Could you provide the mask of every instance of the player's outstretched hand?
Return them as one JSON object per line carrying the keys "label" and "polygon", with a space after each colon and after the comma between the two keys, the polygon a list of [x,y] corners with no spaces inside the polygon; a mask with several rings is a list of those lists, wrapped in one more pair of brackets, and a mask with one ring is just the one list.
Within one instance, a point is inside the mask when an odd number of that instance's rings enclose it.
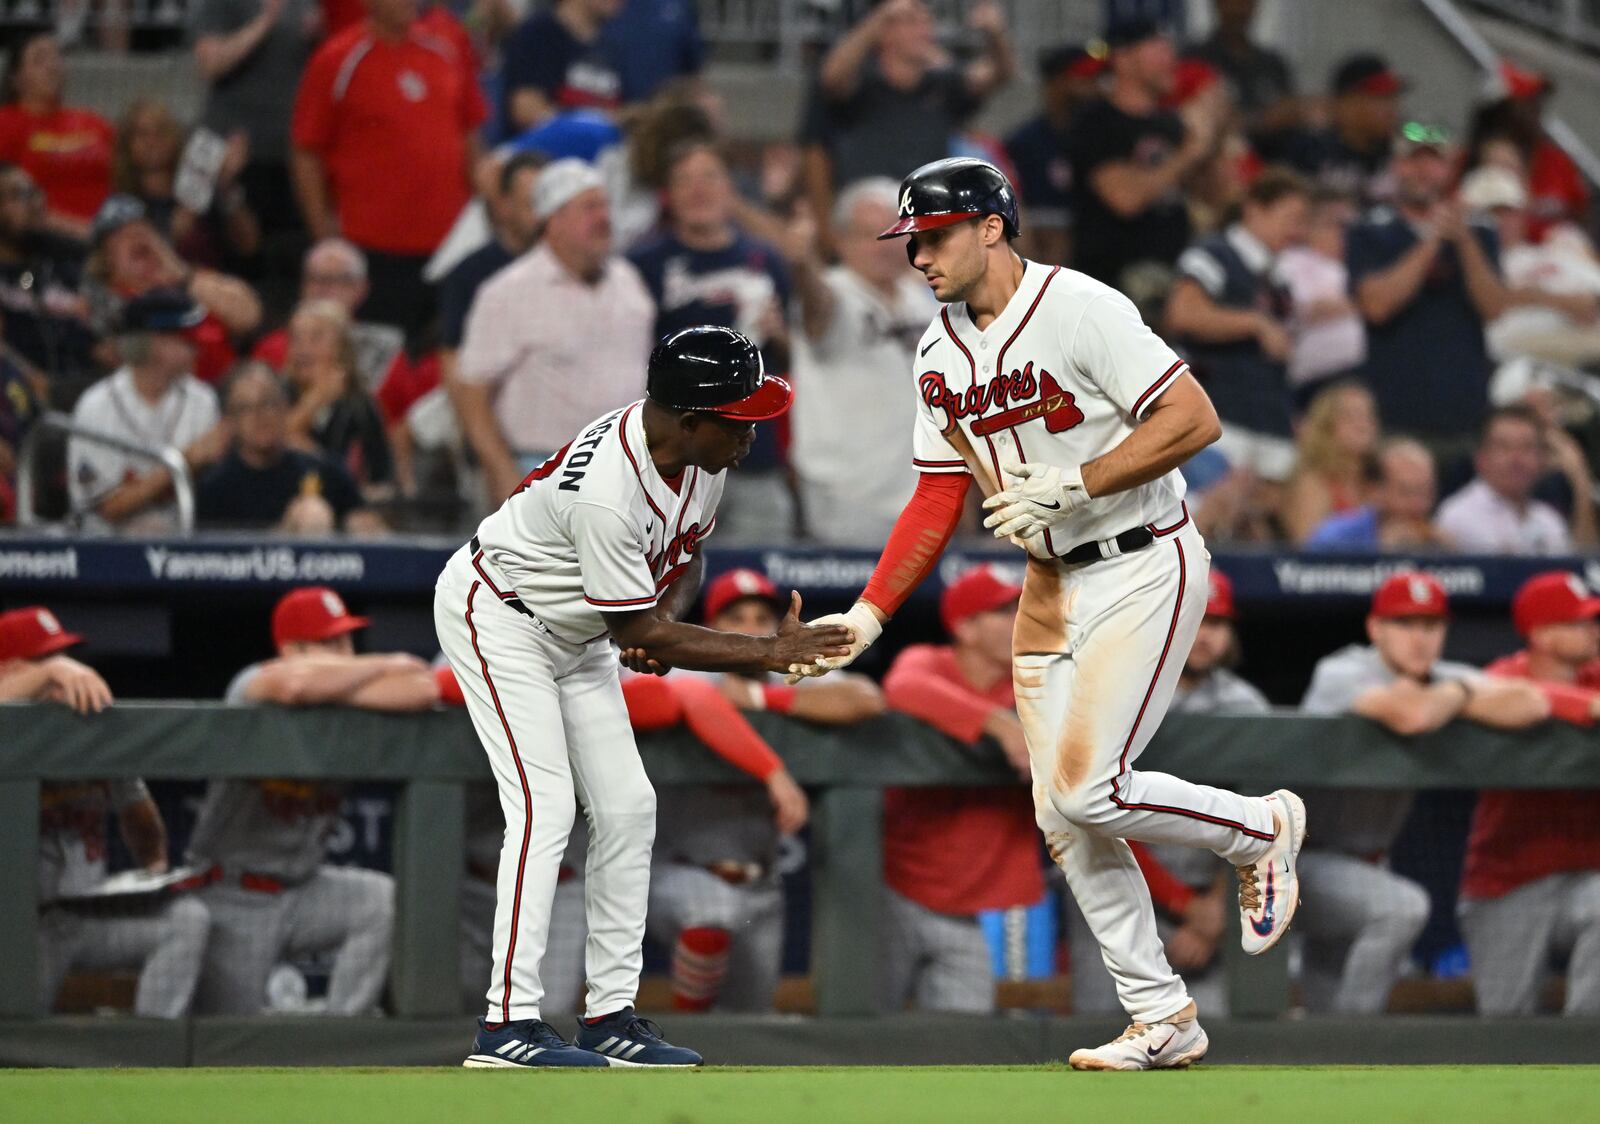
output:
{"label": "player's outstretched hand", "polygon": [[992,530],[996,538],[1026,537],[1035,532],[1055,527],[1066,521],[1073,512],[1088,502],[1090,498],[1083,483],[1080,469],[1035,463],[1007,463],[1001,468],[1008,481],[1006,488],[985,500],[983,506],[993,513],[984,520],[984,526]]}
{"label": "player's outstretched hand", "polygon": [[[841,625],[847,628],[851,636],[848,653],[844,656],[819,659],[809,662],[797,662],[787,668],[786,683],[793,685],[802,678],[817,677],[850,664],[882,634],[883,621],[865,600],[858,600],[846,613],[825,615],[811,622],[812,626]],[[798,608],[798,594],[795,604]]]}
{"label": "player's outstretched hand", "polygon": [[866,647],[864,642],[857,648],[857,636],[853,635],[846,615],[836,614],[821,618],[809,624],[802,623],[799,616],[802,600],[798,591],[792,591],[789,610],[779,625],[768,670],[793,673],[800,666],[820,668],[815,674],[847,664]]}
{"label": "player's outstretched hand", "polygon": [[648,656],[647,650],[640,648],[625,648],[620,650],[619,661],[628,670],[641,674],[664,676],[671,670],[670,666]]}

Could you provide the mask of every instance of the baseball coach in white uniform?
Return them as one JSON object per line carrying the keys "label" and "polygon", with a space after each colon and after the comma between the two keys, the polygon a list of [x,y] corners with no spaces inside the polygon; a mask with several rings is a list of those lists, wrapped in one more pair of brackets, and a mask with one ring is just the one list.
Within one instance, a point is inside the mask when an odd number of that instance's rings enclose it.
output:
{"label": "baseball coach in white uniform", "polygon": [[[506,829],[498,873],[492,980],[469,1066],[695,1065],[699,1054],[664,1042],[657,1027],[633,1013],[641,965],[656,799],[635,746],[619,684],[617,644],[634,670],[770,671],[848,653],[850,634],[843,626],[804,627],[796,594],[775,635],[755,637],[720,632],[680,622],[697,595],[703,568],[700,546],[714,528],[726,470],[734,469],[753,443],[755,423],[784,414],[793,397],[786,381],[765,374],[757,347],[732,329],[702,325],[662,339],[650,357],[646,398],[599,418],[533,472],[447,564],[436,586],[434,623],[498,782]],[[571,1046],[540,1017],[540,966],[561,859],[574,818],[574,798],[585,810],[590,832],[586,866],[586,1012]]]}

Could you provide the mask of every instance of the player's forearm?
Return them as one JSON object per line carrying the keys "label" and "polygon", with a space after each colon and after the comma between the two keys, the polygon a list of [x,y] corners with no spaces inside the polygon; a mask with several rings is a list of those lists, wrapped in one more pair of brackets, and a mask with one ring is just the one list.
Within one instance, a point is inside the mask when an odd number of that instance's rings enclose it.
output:
{"label": "player's forearm", "polygon": [[41,699],[45,694],[51,682],[50,670],[45,664],[23,660],[13,660],[0,665],[0,702],[13,701],[29,701]]}
{"label": "player's forearm", "polygon": [[861,598],[884,620],[892,616],[933,568],[959,523],[971,477],[965,474],[921,473],[913,496],[899,516]]}
{"label": "player's forearm", "polygon": [[168,864],[166,831],[159,811],[153,801],[147,799],[127,806],[118,812],[120,832],[130,854],[138,865],[145,869],[158,872],[166,871]]}
{"label": "player's forearm", "polygon": [[1480,682],[1474,686],[1471,697],[1462,711],[1462,716],[1480,724],[1502,729],[1519,729],[1536,724],[1551,716],[1551,701],[1533,684],[1518,680],[1492,680]]}
{"label": "player's forearm", "polygon": [[688,569],[670,584],[657,603],[657,614],[665,619],[678,621],[688,614],[699,594],[704,575],[704,555],[696,555],[688,565]]}
{"label": "player's forearm", "polygon": [[440,695],[436,678],[430,670],[419,669],[383,675],[355,689],[344,700],[347,705],[374,710],[392,712],[411,712],[429,709],[439,701]]}
{"label": "player's forearm", "polygon": [[898,662],[884,679],[884,696],[889,708],[915,718],[964,744],[975,744],[986,731],[986,724],[998,708],[995,703],[946,680],[934,678],[913,667],[902,667]]}
{"label": "player's forearm", "polygon": [[847,673],[836,672],[807,689],[795,693],[786,713],[792,717],[817,724],[842,725],[862,721],[885,712],[885,700],[875,684],[863,677],[849,677]]}
{"label": "player's forearm", "polygon": [[1081,469],[1084,487],[1092,498],[1126,491],[1157,479],[1181,465],[1221,436],[1221,425],[1208,399],[1190,409],[1163,406],[1165,395],[1141,424],[1110,452],[1083,465]]}
{"label": "player's forearm", "polygon": [[252,701],[276,703],[282,705],[321,705],[347,702],[352,694],[391,670],[385,658],[380,656],[304,656],[292,659],[281,659],[264,666],[248,687],[248,696]]}
{"label": "player's forearm", "polygon": [[649,658],[671,667],[711,671],[730,671],[751,674],[787,670],[787,665],[775,659],[775,637],[759,637],[723,632],[660,617],[654,609],[628,615],[627,624],[613,624],[611,631],[620,648],[643,650]]}

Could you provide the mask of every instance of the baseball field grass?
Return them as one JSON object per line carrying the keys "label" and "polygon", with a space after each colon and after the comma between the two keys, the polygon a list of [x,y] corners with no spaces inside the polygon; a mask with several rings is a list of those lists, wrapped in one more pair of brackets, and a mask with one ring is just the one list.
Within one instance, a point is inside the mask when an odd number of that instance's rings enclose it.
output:
{"label": "baseball field grass", "polygon": [[1324,1067],[1200,1067],[1190,1071],[1143,1074],[1080,1074],[1059,1066],[1037,1067],[863,1067],[715,1068],[685,1072],[625,1070],[574,1072],[438,1069],[285,1069],[17,1070],[0,1072],[0,1119],[9,1124],[94,1120],[130,1124],[321,1124],[408,1124],[412,1122],[571,1121],[628,1124],[980,1124],[991,1121],[1180,1120],[1187,1124],[1250,1119],[1371,1124],[1418,1121],[1478,1122],[1600,1119],[1600,1066]]}

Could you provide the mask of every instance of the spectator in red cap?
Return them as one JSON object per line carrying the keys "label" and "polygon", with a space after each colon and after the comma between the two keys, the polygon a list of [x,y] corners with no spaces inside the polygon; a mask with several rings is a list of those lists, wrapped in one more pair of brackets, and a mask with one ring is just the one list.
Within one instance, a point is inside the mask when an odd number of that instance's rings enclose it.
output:
{"label": "spectator in red cap", "polygon": [[[1183,975],[1190,992],[1202,1005],[1226,1013],[1228,1001],[1226,982],[1216,951],[1226,928],[1229,867],[1210,852],[1180,846],[1131,843],[1158,910],[1157,919],[1169,963]],[[1238,660],[1233,585],[1215,565],[1210,571],[1206,611],[1180,677],[1169,712],[1198,714],[1269,712],[1270,703],[1258,689],[1230,669]],[[1111,1013],[1122,1010],[1110,974],[1102,969],[1098,944],[1078,910],[1069,911],[1069,936],[1072,943],[1073,1012]]]}
{"label": "spectator in red cap", "polygon": [[1027,212],[1027,224],[1018,249],[1027,259],[1048,263],[1066,263],[1069,259],[1072,219],[1072,165],[1068,147],[1071,126],[1079,108],[1100,96],[1100,81],[1107,68],[1105,51],[1079,45],[1049,49],[1040,55],[1041,112],[1005,139],[1006,154],[1016,168],[1015,186]]}
{"label": "spectator in red cap", "polygon": [[1299,132],[1286,140],[1281,157],[1318,183],[1354,195],[1363,206],[1376,202],[1386,194],[1385,174],[1390,158],[1392,139],[1400,122],[1399,101],[1410,84],[1393,71],[1382,56],[1365,52],[1346,57],[1334,70],[1331,82],[1331,125],[1324,130]]}
{"label": "spectator in red cap", "polygon": [[[1305,985],[1308,1008],[1353,1014],[1379,1014],[1428,917],[1431,903],[1423,887],[1388,870],[1383,864],[1411,809],[1413,793],[1400,790],[1324,789],[1305,797],[1318,810],[1318,836],[1301,855],[1305,890],[1297,922],[1306,937]],[[1389,577],[1376,589],[1366,623],[1370,646],[1351,645],[1320,660],[1301,707],[1314,715],[1357,714],[1405,737],[1431,732],[1458,718],[1501,729],[1525,728],[1548,718],[1551,706],[1544,695],[1527,683],[1485,677],[1473,667],[1440,659],[1447,630],[1448,603],[1444,588],[1429,574],[1404,570]]]}
{"label": "spectator in red cap", "polygon": [[[1593,791],[1519,789],[1481,792],[1473,817],[1460,887],[1459,920],[1470,951],[1478,1011],[1487,1016],[1533,1015],[1552,952],[1567,957],[1564,1015],[1600,1015],[1600,795]],[[1554,717],[1584,727],[1596,725],[1600,709],[1600,601],[1574,573],[1553,570],[1533,577],[1520,588],[1512,604],[1513,623],[1526,642],[1524,650],[1496,661],[1486,669],[1491,676],[1532,681],[1548,696]]]}
{"label": "spectator in red cap", "polygon": [[1469,169],[1486,163],[1486,148],[1497,142],[1509,142],[1518,153],[1529,190],[1528,234],[1533,241],[1540,242],[1552,227],[1570,223],[1586,231],[1592,224],[1592,202],[1587,182],[1571,158],[1547,133],[1542,120],[1554,84],[1547,75],[1523,68],[1505,59],[1487,80],[1486,101],[1475,111],[1469,131],[1467,162]]}
{"label": "spectator in red cap", "polygon": [[[325,1011],[331,1015],[369,1014],[378,1003],[386,978],[394,903],[394,881],[386,873],[326,863],[325,843],[341,812],[343,786],[316,781],[228,779],[209,783],[190,841],[190,862],[220,868],[220,879],[203,892],[214,922],[196,1008],[207,1013],[252,1014],[265,1008],[267,975],[288,953],[325,952],[334,956]],[[413,712],[434,706],[440,694],[428,664],[406,653],[356,654],[352,635],[367,625],[367,619],[350,613],[337,593],[327,587],[302,587],[285,594],[272,613],[272,636],[278,657],[244,667],[228,687],[224,700],[233,705],[272,704],[283,706],[340,705],[394,713]]]}
{"label": "spectator in red cap", "polygon": [[[678,788],[658,809],[647,926],[649,933],[671,951],[674,1006],[688,1010],[770,1011],[780,970],[784,926],[783,895],[775,863],[779,836],[799,830],[808,816],[807,801],[781,760],[752,729],[748,735],[760,752],[736,759],[718,745],[732,740],[732,732],[720,729],[707,745],[764,783],[765,791],[746,785]],[[764,678],[676,670],[664,680],[633,676],[623,683],[634,728],[643,729],[650,687],[672,688],[681,697],[685,719],[698,709],[702,722],[716,712],[702,699],[706,689],[717,690],[739,710],[769,710],[820,725],[846,725],[881,714],[884,704],[877,686],[863,676],[806,680],[792,687]],[[787,601],[762,572],[739,568],[719,576],[706,587],[704,620],[709,628],[749,635],[768,635],[776,628]]]}
{"label": "spectator in red cap", "polygon": [[1192,98],[1181,115],[1161,105],[1174,92],[1177,59],[1172,41],[1154,21],[1136,19],[1117,23],[1110,34],[1110,82],[1105,96],[1082,107],[1074,122],[1071,137],[1075,202],[1074,266],[1095,279],[1120,287],[1129,268],[1149,261],[1170,267],[1190,240],[1191,226],[1184,193],[1225,141],[1222,98]]}
{"label": "spectator in red cap", "polygon": [[[193,895],[130,898],[117,912],[90,912],[63,903],[94,896],[107,874],[107,812],[115,812],[122,839],[137,866],[155,875],[168,871],[167,837],[162,817],[141,778],[106,781],[45,782],[41,785],[38,952],[40,995],[49,1010],[65,977],[73,968],[139,970],[133,1013],[145,1017],[180,1018],[188,1014],[210,926],[206,907]],[[79,635],[66,631],[51,611],[41,605],[0,613],[0,701],[47,701],[64,703],[81,714],[97,713],[113,703],[111,690],[97,671],[62,653],[83,641]]]}
{"label": "spectator in red cap", "polygon": [[[919,1009],[985,1013],[994,1010],[994,976],[990,950],[976,917],[982,911],[1035,905],[1043,895],[1034,812],[1026,786],[887,789],[884,799],[884,854],[887,910],[884,937],[883,1000],[890,1011],[899,1011],[913,999]],[[1030,777],[1029,758],[1015,704],[1011,668],[1011,636],[1021,590],[988,566],[978,566],[947,586],[940,601],[941,618],[952,643],[914,645],[899,653],[883,682],[889,708],[911,715],[966,746],[976,747],[985,736],[992,738],[1022,780]]]}

